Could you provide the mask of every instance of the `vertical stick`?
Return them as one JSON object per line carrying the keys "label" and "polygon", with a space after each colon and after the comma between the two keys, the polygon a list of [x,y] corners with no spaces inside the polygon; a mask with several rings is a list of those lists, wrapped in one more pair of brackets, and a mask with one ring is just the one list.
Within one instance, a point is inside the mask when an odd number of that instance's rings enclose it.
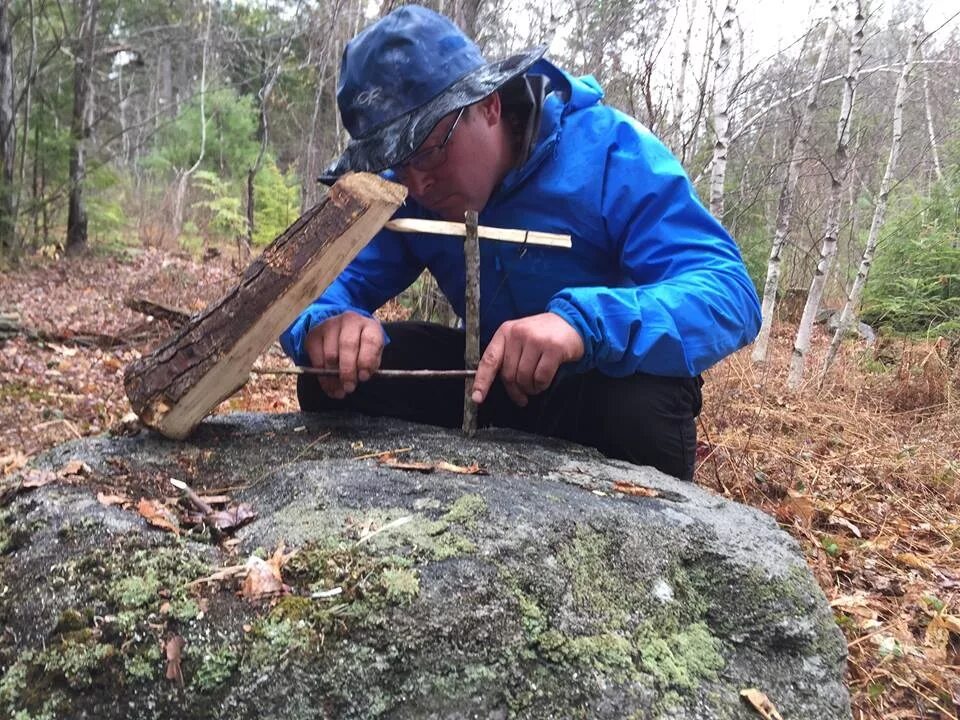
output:
{"label": "vertical stick", "polygon": [[[465,266],[465,352],[464,361],[466,370],[476,370],[480,359],[479,344],[479,316],[480,274],[478,224],[478,212],[468,210],[465,214],[466,234],[464,244]],[[463,422],[463,433],[469,437],[475,434],[477,427],[477,405],[471,400],[472,378],[465,379]]]}

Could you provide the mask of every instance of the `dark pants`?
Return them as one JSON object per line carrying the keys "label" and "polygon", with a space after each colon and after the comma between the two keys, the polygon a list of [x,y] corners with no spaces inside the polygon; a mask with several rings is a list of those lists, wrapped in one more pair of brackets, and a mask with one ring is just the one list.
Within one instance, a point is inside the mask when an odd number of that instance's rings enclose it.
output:
{"label": "dark pants", "polygon": [[[546,392],[531,397],[526,408],[514,405],[497,379],[479,410],[479,425],[512,428],[536,434],[560,438],[596,448],[606,455],[641,465],[650,465],[685,481],[693,478],[696,444],[696,418],[701,408],[701,378],[674,378],[639,374],[616,379],[594,371],[557,380]],[[371,416],[386,416],[447,427],[462,426],[464,380],[457,378],[415,379],[375,378],[359,384],[355,392],[338,401],[325,396],[314,376],[302,375],[298,381],[298,400],[303,411],[354,410]],[[381,366],[390,369],[463,369],[464,332],[429,323],[401,322],[383,326],[392,340],[384,349]]]}

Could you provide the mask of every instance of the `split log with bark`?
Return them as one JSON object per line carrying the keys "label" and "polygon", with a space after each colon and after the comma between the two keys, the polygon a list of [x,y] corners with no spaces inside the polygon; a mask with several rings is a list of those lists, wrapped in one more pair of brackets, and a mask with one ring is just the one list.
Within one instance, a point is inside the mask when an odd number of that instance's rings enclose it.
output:
{"label": "split log with bark", "polygon": [[185,438],[208,413],[245,384],[256,359],[316,296],[326,288],[394,213],[406,196],[405,188],[372,175],[359,173],[343,177],[321,202],[285,231],[249,266],[238,284],[219,301],[191,319],[181,330],[149,355],[130,364],[125,371],[125,387],[132,406],[144,424],[175,440]]}

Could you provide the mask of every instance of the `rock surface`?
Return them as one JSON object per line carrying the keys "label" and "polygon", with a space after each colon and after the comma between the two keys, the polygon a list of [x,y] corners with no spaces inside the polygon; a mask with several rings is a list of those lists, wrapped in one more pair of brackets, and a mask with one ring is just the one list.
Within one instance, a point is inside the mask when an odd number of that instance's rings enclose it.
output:
{"label": "rock surface", "polygon": [[[754,719],[760,716],[740,698],[740,689],[763,690],[787,720],[832,720],[852,717],[844,682],[845,644],[796,544],[769,517],[653,471],[605,459],[586,448],[490,430],[469,441],[456,432],[358,416],[222,415],[202,424],[190,442],[171,442],[152,434],[80,441],[61,446],[37,460],[36,467],[57,471],[74,458],[89,465],[89,476],[18,493],[0,515],[0,614],[6,629],[0,641],[0,716],[23,718],[510,718],[589,718]],[[148,526],[136,511],[98,503],[95,489],[124,488],[131,493],[173,494],[170,476],[187,482],[199,492],[224,489],[260,514],[228,543],[201,532],[176,535]],[[297,552],[282,569],[289,593],[257,605],[237,596],[238,579],[188,584],[257,553],[268,558],[281,543]],[[401,459],[478,463],[489,475],[403,472],[359,455],[408,447]],[[651,488],[657,497],[619,493],[616,482]],[[178,661],[171,638],[186,640]]]}

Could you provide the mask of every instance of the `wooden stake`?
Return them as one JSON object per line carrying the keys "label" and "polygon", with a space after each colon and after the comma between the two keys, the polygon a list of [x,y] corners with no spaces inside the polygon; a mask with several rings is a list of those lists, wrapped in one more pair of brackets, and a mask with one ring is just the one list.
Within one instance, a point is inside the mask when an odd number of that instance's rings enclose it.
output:
{"label": "wooden stake", "polygon": [[[475,371],[480,361],[479,337],[480,258],[479,253],[478,212],[468,210],[465,214],[465,235],[464,250],[466,279],[465,286],[465,354],[464,361],[466,369]],[[463,432],[469,437],[473,436],[477,429],[477,406],[472,399],[473,379],[466,379],[464,393]]]}

